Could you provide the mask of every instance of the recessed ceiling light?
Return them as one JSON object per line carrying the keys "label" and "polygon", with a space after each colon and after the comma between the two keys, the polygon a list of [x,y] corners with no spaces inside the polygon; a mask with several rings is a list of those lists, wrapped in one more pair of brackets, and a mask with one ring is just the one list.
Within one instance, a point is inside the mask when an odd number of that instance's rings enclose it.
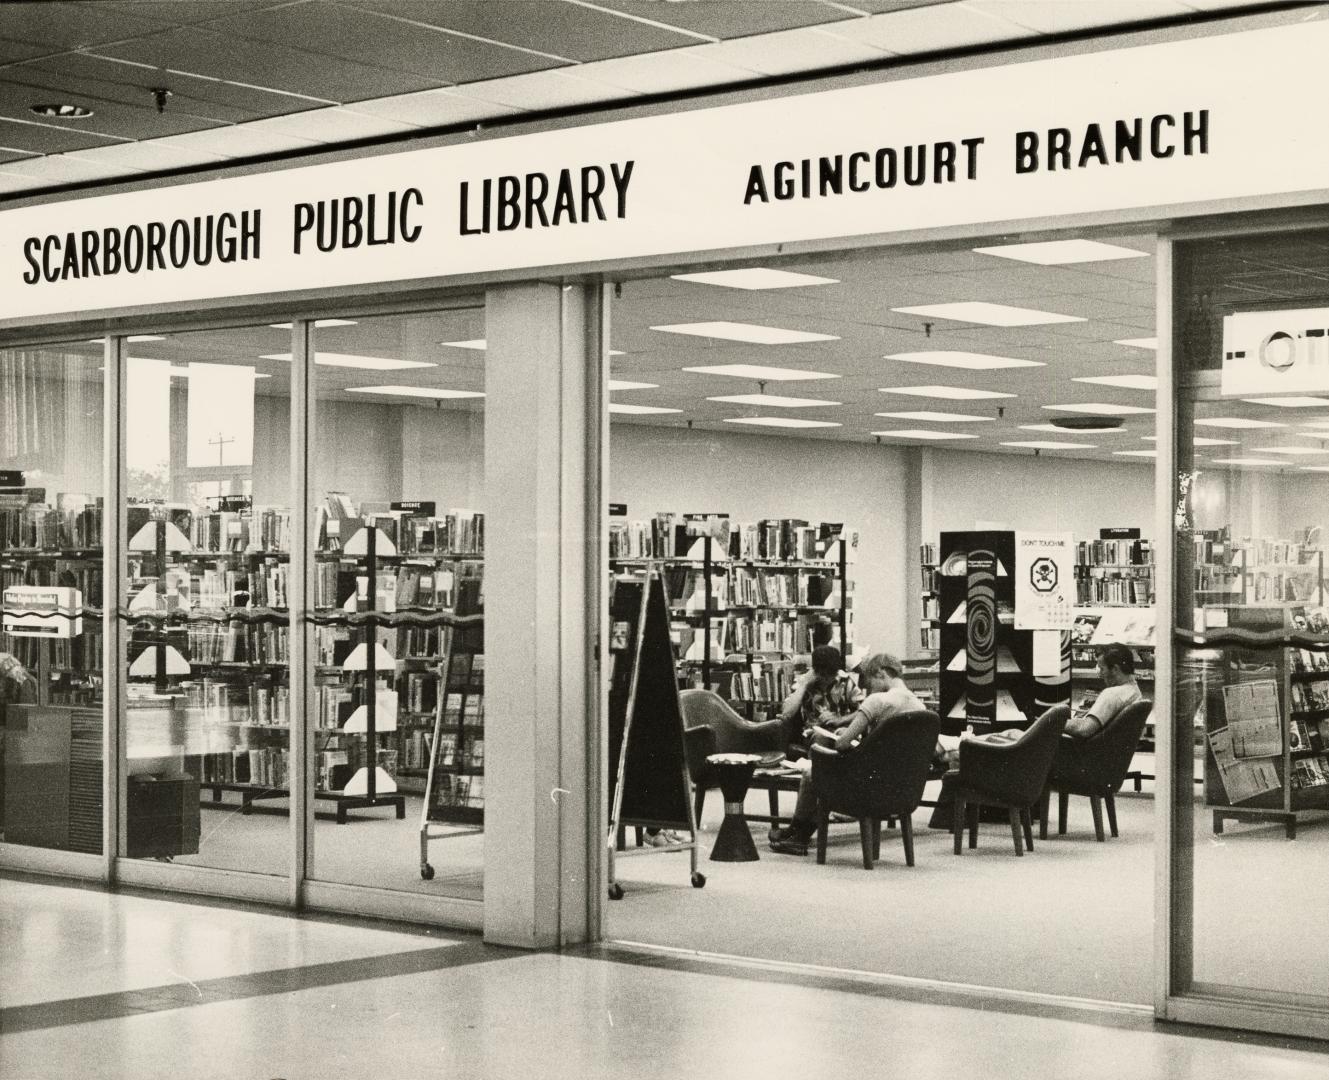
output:
{"label": "recessed ceiling light", "polygon": [[1134,348],[1153,350],[1157,350],[1158,345],[1156,337],[1148,337],[1146,338],[1122,339],[1117,339],[1112,343]]}
{"label": "recessed ceiling light", "polygon": [[767,406],[785,408],[796,408],[841,405],[839,401],[761,394],[734,395],[707,397],[710,401],[757,406],[758,407]]}
{"label": "recessed ceiling light", "polygon": [[839,283],[834,279],[768,268],[746,268],[721,271],[670,275],[676,280],[748,290],[778,289]]}
{"label": "recessed ceiling light", "polygon": [[94,111],[84,106],[65,103],[43,103],[29,106],[31,112],[37,115],[50,118],[67,119],[86,119],[94,116]]}
{"label": "recessed ceiling light", "polygon": [[751,417],[749,418],[734,418],[723,420],[728,423],[770,427],[797,428],[803,429],[814,428],[841,427],[839,423],[827,421],[810,420],[790,417]]}
{"label": "recessed ceiling light", "polygon": [[[1239,445],[1239,442],[1235,440],[1226,440],[1197,436],[1193,438],[1193,446],[1208,446]],[[1157,436],[1142,436],[1142,441],[1157,442]]]}
{"label": "recessed ceiling light", "polygon": [[1152,375],[1136,374],[1138,375],[1116,375],[1085,377],[1076,377],[1071,381],[1130,389],[1147,390],[1157,390],[1157,377]]}
{"label": "recessed ceiling light", "polygon": [[1276,447],[1262,446],[1255,450],[1259,454],[1265,454],[1269,453],[1298,456],[1321,455],[1329,452],[1329,448],[1313,448],[1305,446],[1296,446]]}
{"label": "recessed ceiling light", "polygon": [[729,364],[683,368],[687,372],[718,375],[756,380],[779,381],[794,381],[839,378],[838,374],[746,364]]}
{"label": "recessed ceiling light", "polygon": [[793,330],[770,326],[723,321],[658,325],[649,328],[657,331],[766,345],[805,343],[839,340],[838,336],[812,332]]}
{"label": "recessed ceiling light", "polygon": [[879,412],[874,415],[881,417],[930,422],[991,422],[994,418],[980,415],[937,411],[897,411],[895,412]]}
{"label": "recessed ceiling light", "polygon": [[1236,429],[1280,428],[1288,425],[1279,422],[1267,421],[1238,417],[1214,417],[1212,418],[1196,418],[1193,422],[1195,426],[1203,426]]}
{"label": "recessed ceiling light", "polygon": [[1287,408],[1318,408],[1329,406],[1329,399],[1310,396],[1276,396],[1274,397],[1250,398],[1241,399],[1245,402]]}
{"label": "recessed ceiling light", "polygon": [[1113,451],[1114,456],[1130,456],[1150,458],[1156,458],[1157,452],[1153,450],[1127,450],[1123,451]]}
{"label": "recessed ceiling light", "polygon": [[[326,328],[344,326],[357,325],[357,321],[335,318],[322,319],[315,320],[314,325],[317,328]],[[269,324],[270,328],[279,329],[290,330],[293,324],[290,322],[275,324]]]}
{"label": "recessed ceiling light", "polygon": [[[391,370],[411,368],[434,367],[434,363],[400,359],[318,351],[315,356],[315,363],[321,366],[352,368],[371,370]],[[290,353],[262,354],[262,359],[277,360],[289,362],[293,359]]]}
{"label": "recessed ceiling light", "polygon": [[1093,449],[1097,448],[1095,444],[1083,444],[1058,441],[1018,441],[1002,442],[1001,445],[1011,447],[1041,449]]}
{"label": "recessed ceiling light", "polygon": [[1073,239],[1067,240],[1025,243],[974,248],[974,252],[1042,265],[1053,265],[1147,257],[1149,253],[1114,245],[1090,240]]}
{"label": "recessed ceiling light", "polygon": [[1043,405],[1043,409],[1056,412],[1066,412],[1105,416],[1142,415],[1155,413],[1154,409],[1145,407],[1120,404],[1096,403],[1078,403],[1062,405]]}
{"label": "recessed ceiling light", "polygon": [[935,385],[922,385],[905,387],[887,387],[879,388],[880,392],[913,396],[955,400],[971,400],[1015,398],[1015,394],[984,390],[967,387]]}
{"label": "recessed ceiling light", "polygon": [[1021,326],[1081,322],[1088,321],[1083,317],[985,302],[956,302],[891,309],[896,312],[992,326]]}
{"label": "recessed ceiling light", "polygon": [[[1040,424],[1025,424],[1017,426],[1022,430],[1059,433],[1065,435],[1068,429],[1064,426],[1048,423]],[[1095,436],[1123,433],[1127,430],[1121,426],[1114,428],[1095,428],[1093,432]]]}
{"label": "recessed ceiling light", "polygon": [[484,337],[480,339],[473,339],[453,341],[442,341],[438,342],[439,345],[472,350],[485,350],[487,346],[487,341]]}
{"label": "recessed ceiling light", "polygon": [[1325,472],[1329,472],[1329,465],[1322,465],[1320,466],[1304,466],[1298,467],[1298,471]]}
{"label": "recessed ceiling light", "polygon": [[1212,459],[1214,464],[1239,465],[1248,465],[1281,466],[1286,464],[1285,462],[1272,459],[1265,459],[1253,457],[1237,457],[1239,458],[1219,459]]}
{"label": "recessed ceiling light", "polygon": [[1044,362],[962,351],[946,350],[889,354],[883,358],[898,360],[905,362],[972,370],[992,370],[1036,366],[1046,366]]}
{"label": "recessed ceiling light", "polygon": [[618,403],[610,403],[607,410],[611,413],[638,415],[646,415],[679,413],[683,410],[674,408]]}
{"label": "recessed ceiling light", "polygon": [[[129,335],[124,339],[128,342],[133,342],[137,343],[146,342],[152,342],[165,340],[165,336],[161,335],[147,334],[141,334],[137,335]],[[97,338],[93,339],[89,339],[89,343],[98,344],[104,343],[105,338]]]}
{"label": "recessed ceiling light", "polygon": [[975,439],[979,436],[969,433],[944,431],[932,429],[896,429],[870,432],[877,436],[893,437],[926,440],[944,440]]}
{"label": "recessed ceiling light", "polygon": [[608,391],[619,391],[658,388],[658,384],[627,380],[609,379],[607,385]]}
{"label": "recessed ceiling light", "polygon": [[481,398],[486,396],[481,392],[398,385],[378,385],[380,386],[348,387],[346,392],[398,396],[417,397],[441,400],[446,399]]}

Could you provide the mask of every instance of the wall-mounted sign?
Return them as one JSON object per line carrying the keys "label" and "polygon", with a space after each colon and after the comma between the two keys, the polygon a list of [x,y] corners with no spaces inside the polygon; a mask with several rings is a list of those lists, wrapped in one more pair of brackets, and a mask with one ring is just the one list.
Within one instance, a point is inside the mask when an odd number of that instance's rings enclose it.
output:
{"label": "wall-mounted sign", "polygon": [[1221,393],[1225,396],[1272,396],[1329,391],[1329,308],[1315,308],[1237,313],[1223,318],[1223,360],[1221,376]]}
{"label": "wall-mounted sign", "polygon": [[1120,539],[1135,540],[1141,538],[1141,530],[1137,527],[1108,527],[1100,529],[1100,538],[1105,540]]}
{"label": "wall-mounted sign", "polygon": [[82,633],[82,598],[80,590],[74,588],[17,585],[5,588],[3,594],[3,631],[14,636],[61,638],[79,637]]}
{"label": "wall-mounted sign", "polygon": [[1074,577],[1073,538],[1071,533],[1040,533],[1015,531],[1015,628],[1022,630],[1069,630],[1072,626],[1076,587]]}
{"label": "wall-mounted sign", "polygon": [[1208,212],[1216,201],[1287,193],[1322,195],[1329,184],[1329,141],[1307,134],[1329,129],[1329,96],[1323,92],[1322,60],[1329,51],[1329,20],[990,66],[775,98],[491,139],[460,137],[450,145],[8,210],[0,214],[0,320],[454,276],[1128,210],[1177,214]]}

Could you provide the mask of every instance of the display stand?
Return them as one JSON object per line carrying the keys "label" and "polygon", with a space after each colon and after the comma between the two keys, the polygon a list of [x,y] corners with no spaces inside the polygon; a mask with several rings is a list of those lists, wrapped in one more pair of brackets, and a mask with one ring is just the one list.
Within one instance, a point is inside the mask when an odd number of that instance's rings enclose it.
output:
{"label": "display stand", "polygon": [[[615,578],[610,602],[612,674],[609,696],[609,757],[611,765],[608,841],[608,897],[615,901],[625,894],[615,871],[618,856],[689,851],[692,886],[702,888],[706,879],[698,869],[698,846],[685,760],[682,716],[675,674],[674,654],[669,634],[669,604],[658,568],[651,562],[642,574]],[[686,830],[689,838],[683,842],[618,852],[618,832],[626,826]]]}

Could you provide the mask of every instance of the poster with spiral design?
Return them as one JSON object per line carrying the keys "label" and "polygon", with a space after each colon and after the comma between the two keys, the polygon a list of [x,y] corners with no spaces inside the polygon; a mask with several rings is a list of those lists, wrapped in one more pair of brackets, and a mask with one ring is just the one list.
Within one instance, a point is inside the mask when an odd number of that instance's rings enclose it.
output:
{"label": "poster with spiral design", "polygon": [[967,566],[966,655],[967,700],[966,715],[969,722],[991,724],[995,721],[996,689],[995,685],[997,642],[997,625],[995,555],[992,550],[980,549],[968,552]]}

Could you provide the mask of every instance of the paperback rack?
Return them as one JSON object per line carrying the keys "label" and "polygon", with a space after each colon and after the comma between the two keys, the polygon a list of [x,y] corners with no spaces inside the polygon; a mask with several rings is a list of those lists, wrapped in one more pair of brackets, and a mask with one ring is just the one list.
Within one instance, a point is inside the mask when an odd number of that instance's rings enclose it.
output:
{"label": "paperback rack", "polygon": [[[613,769],[608,834],[608,895],[611,900],[621,899],[625,892],[616,877],[616,856],[690,851],[691,885],[701,889],[707,880],[698,869],[698,847],[685,760],[683,723],[675,673],[675,660],[669,632],[669,601],[657,566],[650,561],[641,573],[614,578],[610,605],[612,673],[609,697],[609,760]],[[619,852],[616,845],[620,827],[630,826],[686,830],[690,838],[682,842]]]}

